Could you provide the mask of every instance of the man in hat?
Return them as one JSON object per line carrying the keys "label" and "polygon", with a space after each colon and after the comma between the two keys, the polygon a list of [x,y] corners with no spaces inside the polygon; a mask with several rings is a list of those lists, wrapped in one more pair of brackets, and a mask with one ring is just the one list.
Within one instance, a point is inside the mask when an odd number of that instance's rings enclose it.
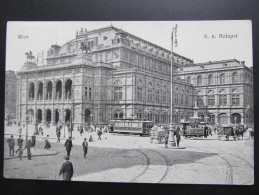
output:
{"label": "man in hat", "polygon": [[12,137],[7,140],[9,147],[9,154],[10,156],[14,156],[14,150],[15,142],[13,138],[13,135],[10,136]]}
{"label": "man in hat", "polygon": [[69,162],[69,157],[67,156],[65,156],[65,160],[67,160],[63,163],[59,173],[60,176],[62,174],[64,182],[65,181],[71,181],[71,179],[73,175],[73,166],[71,162]]}
{"label": "man in hat", "polygon": [[65,145],[67,153],[67,156],[70,156],[70,153],[73,146],[72,144],[72,140],[70,136],[69,139],[66,140]]}
{"label": "man in hat", "polygon": [[88,148],[88,143],[86,138],[84,138],[84,140],[82,144],[83,148],[84,156],[85,159],[86,157],[86,156]]}
{"label": "man in hat", "polygon": [[22,148],[23,144],[23,139],[20,134],[19,137],[17,140],[18,150],[17,148],[16,153],[19,151],[19,148]]}
{"label": "man in hat", "polygon": [[23,150],[27,149],[27,155],[29,160],[31,160],[31,151],[32,143],[30,139],[29,139],[26,144]]}

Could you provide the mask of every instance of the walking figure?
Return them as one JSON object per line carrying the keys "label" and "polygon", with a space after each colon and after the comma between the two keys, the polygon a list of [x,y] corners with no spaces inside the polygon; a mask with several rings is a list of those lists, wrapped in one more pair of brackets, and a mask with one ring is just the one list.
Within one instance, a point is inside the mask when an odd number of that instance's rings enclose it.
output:
{"label": "walking figure", "polygon": [[[179,146],[179,143],[181,138],[180,134],[180,130],[176,130],[176,136],[177,146]],[[178,129],[178,128],[177,127],[177,129]]]}
{"label": "walking figure", "polygon": [[93,142],[93,138],[91,134],[89,137],[89,142]]}
{"label": "walking figure", "polygon": [[167,133],[165,135],[165,146],[167,149],[168,145],[168,137],[169,137]]}
{"label": "walking figure", "polygon": [[57,143],[61,143],[60,142],[61,131],[59,131],[61,130],[57,131],[56,136],[57,134]]}
{"label": "walking figure", "polygon": [[80,129],[80,134],[82,137],[82,133],[84,133],[83,126],[81,124]]}
{"label": "walking figure", "polygon": [[18,151],[18,155],[20,159],[21,161],[22,159],[23,150],[22,147],[18,146],[20,147],[16,150],[16,154]]}
{"label": "walking figure", "polygon": [[36,141],[36,137],[35,133],[34,133],[31,138],[31,145],[35,150]]}
{"label": "walking figure", "polygon": [[32,146],[31,145],[32,143],[30,139],[29,139],[26,144],[23,150],[27,149],[27,155],[29,160],[31,160],[31,148]]}
{"label": "walking figure", "polygon": [[84,138],[84,140],[82,144],[83,148],[84,156],[85,159],[86,157],[86,156],[88,148],[88,143],[86,138]]}
{"label": "walking figure", "polygon": [[20,136],[22,132],[22,126],[19,125],[18,131],[17,131],[19,134]]}
{"label": "walking figure", "polygon": [[51,147],[49,140],[49,135],[47,135],[47,137],[45,139],[45,147],[44,148],[48,150],[50,149],[48,148],[52,148]]}
{"label": "walking figure", "polygon": [[42,136],[43,134],[43,129],[41,125],[39,128],[39,132],[40,132]]}
{"label": "walking figure", "polygon": [[7,140],[9,148],[9,154],[10,156],[14,156],[14,152],[15,140],[13,139],[13,135],[10,136],[12,137]]}
{"label": "walking figure", "polygon": [[100,130],[97,131],[98,139],[99,140],[101,140],[102,131]]}
{"label": "walking figure", "polygon": [[18,149],[16,150],[16,154],[18,152],[19,148],[22,148],[23,144],[23,139],[20,134],[19,137],[17,140]]}
{"label": "walking figure", "polygon": [[73,176],[73,172],[74,172],[72,163],[70,161],[69,163],[69,158],[70,157],[66,156],[65,157],[66,162],[63,163],[59,173],[59,175],[62,175],[63,177],[63,181],[71,181],[71,179]]}
{"label": "walking figure", "polygon": [[66,140],[65,145],[67,153],[67,156],[70,156],[70,153],[73,146],[72,143],[71,137],[68,137],[70,138]]}

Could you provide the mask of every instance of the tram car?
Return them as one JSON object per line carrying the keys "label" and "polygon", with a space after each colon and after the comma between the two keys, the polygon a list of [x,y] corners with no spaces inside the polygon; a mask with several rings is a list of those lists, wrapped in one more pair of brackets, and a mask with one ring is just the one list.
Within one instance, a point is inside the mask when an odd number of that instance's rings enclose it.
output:
{"label": "tram car", "polygon": [[110,121],[112,126],[113,126],[113,133],[118,133],[133,134],[137,134],[141,136],[144,135],[150,135],[150,131],[153,126],[153,122],[151,121],[145,121],[133,119],[123,119],[119,120],[112,120]]}
{"label": "tram car", "polygon": [[183,122],[182,124],[183,126],[181,131],[180,132],[182,136],[186,139],[191,138],[196,139],[207,138],[208,134],[209,135],[210,128],[207,123],[201,123],[203,122],[195,123]]}

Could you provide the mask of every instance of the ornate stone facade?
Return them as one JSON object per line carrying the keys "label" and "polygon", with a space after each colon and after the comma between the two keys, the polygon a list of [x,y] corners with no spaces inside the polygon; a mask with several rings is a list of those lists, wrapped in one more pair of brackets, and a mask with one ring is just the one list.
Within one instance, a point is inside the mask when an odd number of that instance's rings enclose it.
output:
{"label": "ornate stone facade", "polygon": [[[81,30],[76,34],[76,38],[70,41],[61,47],[53,44],[48,52],[47,65],[39,67],[29,66],[23,66],[20,72],[18,72],[18,84],[19,94],[17,114],[20,121],[25,121],[25,114],[27,110],[30,114],[30,122],[36,121],[44,123],[48,122],[55,125],[58,121],[67,122],[72,118],[74,123],[86,123],[104,124],[109,123],[109,120],[117,118],[134,118],[148,119],[158,123],[169,123],[170,91],[170,51],[164,49],[156,45],[116,28],[111,26],[111,27],[104,28],[91,31]],[[184,107],[181,111],[184,115],[187,114],[191,116],[193,103],[192,98],[192,86],[186,82],[175,81],[175,85],[182,89],[182,95],[188,97],[189,104],[185,107],[183,103],[180,107]],[[175,64],[187,64],[192,63],[192,61],[175,53]]]}
{"label": "ornate stone facade", "polygon": [[236,124],[234,123],[248,124],[253,123],[254,114],[253,110],[254,106],[253,101],[253,71],[245,66],[244,62],[240,62],[234,59],[232,60],[227,60],[204,63],[197,64],[186,66],[182,66],[174,76],[178,76],[194,86],[195,92],[195,98],[198,104],[200,116],[204,117],[207,115],[211,122],[218,124]]}
{"label": "ornate stone facade", "polygon": [[[171,53],[167,50],[126,32],[112,26],[110,27],[89,31],[82,29],[76,33],[76,38],[68,42],[62,46],[52,45],[48,52],[47,61],[47,65],[35,67],[31,61],[28,66],[24,65],[18,73],[18,92],[17,115],[18,121],[25,122],[25,112],[30,112],[30,122],[47,123],[54,124],[60,122],[66,123],[72,120],[76,124],[84,123],[103,124],[108,124],[110,119],[125,118],[138,118],[150,120],[160,124],[169,123],[170,115],[170,91]],[[173,67],[177,72],[174,77],[173,86],[173,103],[174,107],[173,120],[178,123],[182,119],[188,120],[193,114],[193,109],[194,103],[197,99],[196,93],[200,90],[200,93],[207,93],[210,88],[217,90],[212,93],[219,93],[219,89],[225,86],[210,86],[204,83],[203,86],[198,87],[192,84],[197,81],[188,82],[187,75],[196,75],[202,72],[202,76],[213,70],[217,75],[222,70],[216,69],[197,69],[197,67],[206,66],[201,64],[194,65],[192,61],[184,57],[174,53],[173,56]],[[252,86],[247,84],[250,87],[235,86],[242,94],[245,88],[251,92]],[[245,106],[241,105],[237,108],[244,113]],[[238,69],[243,70],[237,65],[233,70]],[[214,113],[222,113],[215,108]],[[249,72],[249,69],[245,68],[243,69]],[[252,103],[250,103],[250,109],[252,109]]]}

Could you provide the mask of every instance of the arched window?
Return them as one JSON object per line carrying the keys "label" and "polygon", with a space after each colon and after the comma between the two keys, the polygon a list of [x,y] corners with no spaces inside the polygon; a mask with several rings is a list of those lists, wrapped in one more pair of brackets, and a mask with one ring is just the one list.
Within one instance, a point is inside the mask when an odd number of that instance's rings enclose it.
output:
{"label": "arched window", "polygon": [[234,74],[233,72],[232,79],[232,83],[234,83],[238,82],[238,73],[236,71]]}
{"label": "arched window", "polygon": [[187,80],[187,83],[191,84],[191,77],[189,75],[186,80]]}
{"label": "arched window", "polygon": [[202,78],[200,74],[197,78],[197,84],[198,86],[202,85]]}
{"label": "arched window", "polygon": [[225,74],[224,73],[220,75],[219,80],[219,84],[225,84]]}
{"label": "arched window", "polygon": [[208,85],[212,85],[213,83],[213,75],[210,74],[208,77]]}

